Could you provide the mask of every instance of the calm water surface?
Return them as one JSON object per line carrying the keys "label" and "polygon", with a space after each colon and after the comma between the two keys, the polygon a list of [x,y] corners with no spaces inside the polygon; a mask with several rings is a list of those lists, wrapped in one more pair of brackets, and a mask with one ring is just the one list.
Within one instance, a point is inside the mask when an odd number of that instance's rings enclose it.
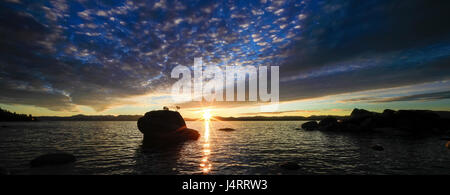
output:
{"label": "calm water surface", "polygon": [[[154,151],[142,148],[142,135],[138,130],[135,122],[118,122],[49,122],[27,123],[1,123],[0,134],[0,166],[9,170],[14,174],[202,174],[367,174],[450,174],[450,150],[444,147],[445,143],[437,137],[417,138],[419,137],[384,135],[357,135],[296,130],[303,122],[295,121],[220,122],[213,121],[208,124],[199,121],[187,122],[189,127],[200,131],[202,138],[197,141],[192,141],[168,151]],[[76,163],[62,166],[30,169],[29,162],[35,157],[52,151],[64,151],[74,154],[78,159]],[[290,161],[297,162],[302,168],[295,171],[282,170],[279,164]],[[385,151],[375,151],[370,148],[374,143],[385,147]],[[217,129],[227,127],[238,129],[232,132],[221,131]]]}

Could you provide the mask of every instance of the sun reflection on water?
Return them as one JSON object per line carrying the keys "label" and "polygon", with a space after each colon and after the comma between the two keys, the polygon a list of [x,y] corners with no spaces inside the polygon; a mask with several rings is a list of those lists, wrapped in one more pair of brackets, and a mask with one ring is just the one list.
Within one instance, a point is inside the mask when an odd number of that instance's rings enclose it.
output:
{"label": "sun reflection on water", "polygon": [[209,138],[211,126],[210,127],[211,122],[210,120],[211,116],[209,112],[210,111],[205,111],[203,116],[204,120],[204,138],[203,149],[202,151],[203,153],[200,165],[200,167],[203,173],[206,174],[210,172],[212,167],[212,165],[209,160],[209,157],[211,153],[210,143]]}

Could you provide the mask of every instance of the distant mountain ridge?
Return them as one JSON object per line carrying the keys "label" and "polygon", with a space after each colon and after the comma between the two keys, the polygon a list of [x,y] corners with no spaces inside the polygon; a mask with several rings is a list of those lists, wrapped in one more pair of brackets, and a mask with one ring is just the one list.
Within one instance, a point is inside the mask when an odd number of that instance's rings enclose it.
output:
{"label": "distant mountain ridge", "polygon": [[[12,113],[6,110],[0,109],[0,121],[30,121],[34,120],[43,121],[136,121],[144,115],[86,115],[60,116],[48,116],[32,117],[31,115],[19,114]],[[226,121],[300,121],[321,120],[328,117],[334,117],[338,120],[343,120],[349,116],[323,115],[314,115],[309,117],[299,116],[256,116],[234,117],[224,117],[216,116],[211,120]],[[450,111],[433,111],[441,117],[450,119]],[[190,118],[183,118],[187,121],[193,121],[200,120],[202,119]]]}
{"label": "distant mountain ridge", "polygon": [[[65,117],[55,116],[46,116],[38,117],[38,120],[43,121],[136,121],[144,115],[120,115],[116,116],[112,115],[76,115],[72,116]],[[222,117],[218,116],[211,120],[226,121],[292,121],[315,120],[319,120],[328,117],[332,115],[327,115],[325,116],[312,116],[308,117],[298,116],[272,116],[268,117],[264,116],[257,116],[235,117]],[[183,118],[187,121],[195,121],[201,119],[189,118]],[[341,119],[345,118],[345,116],[332,116]]]}

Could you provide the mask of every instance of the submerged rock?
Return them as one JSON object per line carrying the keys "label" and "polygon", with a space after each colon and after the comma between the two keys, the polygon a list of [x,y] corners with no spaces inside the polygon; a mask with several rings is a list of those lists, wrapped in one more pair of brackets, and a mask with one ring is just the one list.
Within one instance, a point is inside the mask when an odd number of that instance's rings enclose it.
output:
{"label": "submerged rock", "polygon": [[293,162],[287,162],[283,163],[279,166],[282,168],[288,170],[295,170],[300,169],[300,167],[297,163]]}
{"label": "submerged rock", "polygon": [[229,128],[221,128],[218,130],[223,131],[234,131],[237,129]]}
{"label": "submerged rock", "polygon": [[36,158],[30,162],[31,167],[37,167],[54,165],[58,165],[72,163],[76,161],[76,157],[74,155],[66,153],[61,153],[63,152],[59,153],[51,153],[40,156]]}
{"label": "submerged rock", "polygon": [[307,122],[301,125],[302,129],[307,130],[317,130],[319,127],[318,123],[315,121],[310,121],[308,122]]}
{"label": "submerged rock", "polygon": [[149,146],[153,146],[172,145],[184,142],[190,140],[197,140],[201,135],[195,130],[187,128],[184,120],[181,115],[177,112],[168,110],[157,110],[148,112],[142,117],[138,120],[137,124],[138,128],[144,135],[144,145]]}

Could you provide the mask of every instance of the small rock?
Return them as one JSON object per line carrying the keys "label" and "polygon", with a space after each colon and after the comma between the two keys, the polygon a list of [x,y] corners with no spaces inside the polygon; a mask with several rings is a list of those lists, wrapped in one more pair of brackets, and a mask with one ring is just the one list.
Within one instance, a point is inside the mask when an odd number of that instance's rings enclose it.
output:
{"label": "small rock", "polygon": [[293,162],[287,162],[283,163],[279,166],[282,168],[288,170],[295,170],[300,169],[300,167],[297,163]]}
{"label": "small rock", "polygon": [[37,167],[54,165],[58,165],[71,163],[76,161],[76,157],[71,154],[65,153],[49,153],[51,154],[46,154],[38,157],[31,161],[30,163],[31,167]]}
{"label": "small rock", "polygon": [[315,121],[310,121],[308,122],[307,122],[301,125],[301,127],[305,130],[317,130],[319,126],[317,122]]}
{"label": "small rock", "polygon": [[223,131],[234,131],[237,129],[229,128],[221,128],[218,130]]}
{"label": "small rock", "polygon": [[373,150],[379,151],[383,151],[385,149],[381,146],[379,145],[375,145],[371,147]]}

